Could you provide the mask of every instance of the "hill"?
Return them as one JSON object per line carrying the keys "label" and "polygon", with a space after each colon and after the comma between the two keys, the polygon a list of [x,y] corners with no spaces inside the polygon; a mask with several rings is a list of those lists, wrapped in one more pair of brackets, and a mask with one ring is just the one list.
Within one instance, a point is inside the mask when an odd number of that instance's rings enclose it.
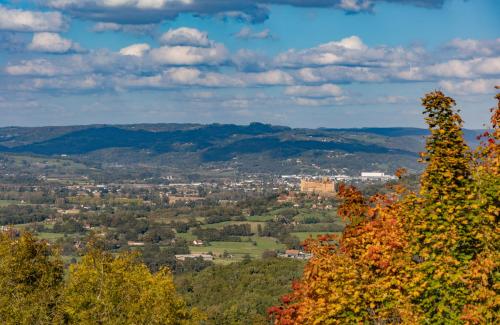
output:
{"label": "hill", "polygon": [[[8,154],[17,154],[53,157],[62,156],[77,160],[102,166],[117,165],[130,166],[139,165],[195,170],[199,168],[228,168],[246,172],[273,173],[336,173],[357,174],[361,170],[377,170],[390,172],[399,167],[405,167],[416,171],[420,168],[415,162],[418,152],[422,150],[424,138],[428,131],[424,129],[411,128],[309,129],[296,129],[259,123],[252,123],[248,125],[216,124],[207,125],[191,124],[153,124],[40,127],[33,128],[19,127],[0,128],[0,152]],[[465,130],[466,139],[474,145],[475,135],[481,131]]]}

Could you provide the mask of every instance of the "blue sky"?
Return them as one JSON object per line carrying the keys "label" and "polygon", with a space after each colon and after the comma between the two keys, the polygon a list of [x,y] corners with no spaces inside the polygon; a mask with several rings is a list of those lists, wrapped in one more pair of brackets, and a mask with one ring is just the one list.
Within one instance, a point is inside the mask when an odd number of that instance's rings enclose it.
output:
{"label": "blue sky", "polygon": [[27,126],[105,123],[182,122],[245,124],[254,121],[298,127],[424,126],[418,99],[427,91],[439,89],[457,99],[467,128],[481,128],[488,119],[488,108],[494,105],[494,85],[500,85],[500,1],[492,0],[126,0],[0,0],[0,126],[22,125]]}

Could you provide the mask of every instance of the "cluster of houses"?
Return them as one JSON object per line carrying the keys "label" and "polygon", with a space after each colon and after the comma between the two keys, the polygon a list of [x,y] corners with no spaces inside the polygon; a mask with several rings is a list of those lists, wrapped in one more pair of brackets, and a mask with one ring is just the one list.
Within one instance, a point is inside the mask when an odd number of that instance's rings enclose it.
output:
{"label": "cluster of houses", "polygon": [[311,258],[312,256],[312,254],[303,252],[303,251],[291,249],[287,250],[286,249],[285,253],[276,255],[281,258],[289,258],[294,259],[307,260]]}

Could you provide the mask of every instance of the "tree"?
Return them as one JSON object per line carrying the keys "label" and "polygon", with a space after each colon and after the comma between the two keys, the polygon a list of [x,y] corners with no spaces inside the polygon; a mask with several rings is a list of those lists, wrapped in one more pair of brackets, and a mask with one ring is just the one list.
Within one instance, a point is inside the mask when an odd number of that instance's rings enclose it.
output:
{"label": "tree", "polygon": [[283,298],[283,304],[270,310],[277,324],[336,324],[355,323],[398,324],[491,324],[499,322],[499,292],[500,230],[498,226],[500,211],[499,193],[500,189],[500,107],[493,111],[492,123],[493,133],[485,133],[486,140],[473,155],[463,140],[460,115],[453,110],[454,100],[437,91],[427,94],[422,101],[431,134],[427,139],[426,152],[421,156],[427,167],[421,178],[420,193],[412,193],[400,185],[394,187],[392,193],[365,198],[353,187],[340,187],[340,194],[344,201],[337,213],[348,220],[348,225],[340,238],[331,235],[307,242],[307,248],[315,255],[306,266],[303,279],[294,285],[294,291]]}
{"label": "tree", "polygon": [[58,321],[71,324],[189,324],[198,322],[201,318],[198,312],[189,310],[184,302],[176,293],[171,275],[168,270],[163,268],[153,275],[144,264],[140,263],[137,255],[129,253],[114,257],[110,254],[96,249],[91,249],[88,254],[84,256],[81,262],[70,267],[69,278],[60,303]]}
{"label": "tree", "polygon": [[49,324],[53,318],[56,304],[59,296],[64,274],[63,263],[58,253],[51,248],[47,242],[36,240],[30,233],[24,233],[18,238],[13,237],[6,233],[0,232],[0,324]]}
{"label": "tree", "polygon": [[[499,206],[485,196],[484,190],[491,191],[486,188],[480,172],[475,174],[472,169],[474,162],[462,134],[462,121],[459,115],[452,109],[455,104],[454,100],[438,91],[428,94],[422,101],[431,133],[427,140],[426,151],[422,158],[426,164],[426,169],[422,177],[420,194],[409,207],[407,229],[410,240],[409,250],[412,254],[411,279],[407,286],[413,299],[413,303],[421,309],[425,321],[434,324],[460,323],[464,318],[465,307],[477,287],[471,283],[467,284],[471,276],[491,278],[493,270],[478,274],[471,274],[471,267],[478,263],[482,265],[492,263],[491,246],[495,236],[498,244],[498,235],[492,235],[499,227],[494,215],[498,218]],[[491,176],[498,186],[499,174]],[[500,187],[496,187],[497,201]]]}

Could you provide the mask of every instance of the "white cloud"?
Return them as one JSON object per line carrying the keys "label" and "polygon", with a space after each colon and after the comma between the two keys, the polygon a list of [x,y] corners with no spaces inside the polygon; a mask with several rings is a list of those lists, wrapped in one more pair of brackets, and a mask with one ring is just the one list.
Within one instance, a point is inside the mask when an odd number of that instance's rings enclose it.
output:
{"label": "white cloud", "polygon": [[375,82],[382,81],[388,77],[390,69],[384,68],[358,67],[359,66],[322,66],[324,67],[307,68],[299,69],[297,72],[297,78],[307,83],[324,83],[328,82],[333,83],[368,82]]}
{"label": "white cloud", "polygon": [[331,106],[343,104],[343,103],[346,98],[344,97],[338,97],[318,98],[296,97],[292,97],[292,102],[300,106],[308,106],[312,107],[321,106]]}
{"label": "white cloud", "polygon": [[276,65],[286,67],[301,67],[339,65],[338,66],[346,65],[378,67],[400,67],[412,63],[420,62],[425,51],[418,47],[407,49],[400,47],[390,47],[382,46],[370,48],[357,36],[352,36],[340,40],[322,44],[313,48],[302,50],[297,50],[293,49],[280,54],[275,59]]}
{"label": "white cloud", "polygon": [[494,94],[495,92],[494,86],[500,85],[500,79],[474,79],[476,80],[453,81],[448,80],[442,81],[438,84],[446,91],[452,94],[463,95],[486,94]]}
{"label": "white cloud", "polygon": [[35,33],[31,42],[28,46],[29,50],[37,52],[56,53],[66,53],[72,51],[82,51],[81,47],[76,43],[68,39],[63,38],[59,34],[55,33],[45,32],[41,32],[39,33]]}
{"label": "white cloud", "polygon": [[271,33],[270,29],[266,28],[261,31],[255,31],[255,32],[249,27],[243,27],[239,32],[235,34],[236,37],[242,39],[273,39],[274,37]]}
{"label": "white cloud", "polygon": [[84,74],[92,72],[92,69],[82,55],[74,55],[66,58],[55,60],[41,59],[23,60],[15,64],[8,64],[5,69],[6,73],[13,76],[40,76],[51,77],[65,75],[75,75]]}
{"label": "white cloud", "polygon": [[87,75],[76,78],[74,77],[68,77],[45,79],[36,78],[28,81],[20,85],[20,88],[24,90],[33,90],[37,89],[39,90],[43,89],[48,90],[63,90],[71,92],[75,92],[93,90],[101,86],[104,80],[101,76],[95,75]]}
{"label": "white cloud", "polygon": [[214,65],[219,64],[226,60],[228,55],[227,49],[221,44],[213,44],[213,46],[207,48],[187,46],[165,46],[153,49],[150,52],[151,57],[154,62],[167,65]]}
{"label": "white cloud", "polygon": [[14,31],[19,32],[41,32],[45,31],[54,32],[61,31],[67,28],[67,23],[62,14],[58,12],[41,12],[16,9],[10,9],[0,5],[0,30]]}
{"label": "white cloud", "polygon": [[160,41],[162,44],[174,46],[179,45],[183,46],[206,47],[210,45],[207,32],[204,32],[194,28],[182,27],[177,29],[170,29],[160,37]]}
{"label": "white cloud", "polygon": [[271,70],[263,72],[255,73],[249,73],[245,75],[246,80],[251,84],[262,85],[288,85],[293,83],[294,81],[293,77],[289,74],[283,71],[279,70]]}
{"label": "white cloud", "polygon": [[452,52],[452,54],[460,58],[466,58],[481,57],[494,56],[500,54],[500,38],[492,40],[486,40],[464,39],[455,39],[447,43],[444,48]]}
{"label": "white cloud", "polygon": [[121,49],[119,52],[121,55],[141,57],[151,49],[150,45],[145,43],[140,43],[142,44],[134,44],[127,47]]}
{"label": "white cloud", "polygon": [[100,22],[95,24],[92,28],[92,32],[100,33],[109,31],[118,32],[122,32],[136,34],[147,34],[152,32],[157,26],[154,24],[122,24],[106,22]]}
{"label": "white cloud", "polygon": [[302,97],[312,98],[316,98],[337,97],[343,95],[343,91],[339,86],[331,84],[324,84],[319,86],[293,86],[285,88],[285,93],[286,95]]}
{"label": "white cloud", "polygon": [[374,4],[374,2],[370,0],[341,0],[339,4],[338,3],[338,8],[345,10],[349,12],[355,12],[366,11],[371,10]]}
{"label": "white cloud", "polygon": [[115,79],[115,84],[120,88],[151,88],[166,89],[187,86],[193,86],[210,87],[214,88],[219,87],[240,87],[245,85],[243,81],[240,80],[227,75],[211,72],[204,72],[196,68],[186,67],[178,67],[176,68],[170,68],[159,74],[152,76],[138,76],[130,75],[125,77],[121,76]]}
{"label": "white cloud", "polygon": [[34,60],[22,61],[18,64],[12,65],[8,65],[5,69],[6,73],[10,75],[17,76],[29,76],[33,75],[44,76],[54,76],[60,74],[61,70],[56,66],[52,62],[45,59],[36,59]]}
{"label": "white cloud", "polygon": [[400,75],[403,79],[412,80],[426,80],[436,78],[452,78],[465,79],[478,78],[488,76],[500,75],[500,57],[488,57],[484,58],[478,58],[467,60],[459,60],[455,59],[431,65],[411,68],[409,70],[403,71]]}

